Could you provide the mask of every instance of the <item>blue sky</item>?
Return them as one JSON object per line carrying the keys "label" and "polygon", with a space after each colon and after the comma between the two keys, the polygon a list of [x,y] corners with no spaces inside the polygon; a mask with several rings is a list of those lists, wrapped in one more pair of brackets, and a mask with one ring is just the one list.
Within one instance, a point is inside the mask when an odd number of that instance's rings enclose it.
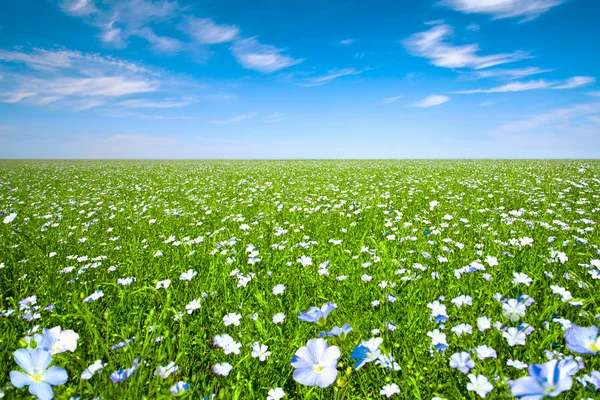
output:
{"label": "blue sky", "polygon": [[290,0],[220,1],[150,0],[5,0],[0,13],[0,158],[559,158],[598,158],[600,151],[600,89],[597,81],[600,62],[600,2],[593,0],[429,0],[420,1]]}

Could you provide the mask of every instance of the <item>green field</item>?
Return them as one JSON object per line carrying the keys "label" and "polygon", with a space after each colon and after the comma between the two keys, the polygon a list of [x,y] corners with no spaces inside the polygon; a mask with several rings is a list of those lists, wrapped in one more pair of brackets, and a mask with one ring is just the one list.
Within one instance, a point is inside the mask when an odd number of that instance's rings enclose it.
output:
{"label": "green field", "polygon": [[[529,365],[577,357],[583,362],[572,374],[572,388],[559,395],[566,399],[598,398],[592,372],[600,369],[599,354],[579,354],[566,347],[565,334],[572,323],[586,328],[600,323],[600,242],[597,226],[600,209],[600,161],[425,161],[2,161],[0,167],[0,389],[6,399],[33,398],[26,389],[11,386],[10,371],[21,371],[12,354],[21,347],[41,347],[33,334],[58,326],[78,333],[77,348],[53,354],[52,364],[66,369],[68,382],[53,387],[55,398],[154,399],[173,397],[170,390],[179,381],[190,385],[177,396],[196,400],[214,394],[217,399],[266,399],[271,389],[281,388],[289,399],[380,399],[383,386],[396,384],[401,392],[391,395],[399,399],[475,399],[481,396],[468,388],[469,374],[485,376],[493,388],[485,398],[511,398],[510,383],[529,374],[515,360]],[[325,337],[329,345],[339,347],[336,381],[324,388],[299,384],[294,378],[293,355],[311,339],[347,322],[353,329],[344,337]],[[381,357],[355,370],[354,347],[372,338],[382,338]],[[299,320],[299,312],[328,303],[338,305],[325,320],[315,323]],[[466,351],[474,363],[468,374],[450,366],[451,356]],[[506,313],[507,298],[526,305],[526,313]],[[86,380],[81,373],[98,359],[104,367]],[[525,344],[510,345],[509,329],[526,335]],[[253,357],[254,342],[268,346],[269,356]],[[482,360],[475,349],[485,344],[497,355]],[[215,336],[231,335],[223,349],[215,345]],[[156,369],[172,362],[171,374],[155,375]],[[483,316],[490,318],[490,329],[479,329]],[[232,367],[227,376],[216,374],[224,370],[222,362]],[[276,324],[272,319],[281,312],[286,317]],[[438,339],[445,333],[447,347]]]}

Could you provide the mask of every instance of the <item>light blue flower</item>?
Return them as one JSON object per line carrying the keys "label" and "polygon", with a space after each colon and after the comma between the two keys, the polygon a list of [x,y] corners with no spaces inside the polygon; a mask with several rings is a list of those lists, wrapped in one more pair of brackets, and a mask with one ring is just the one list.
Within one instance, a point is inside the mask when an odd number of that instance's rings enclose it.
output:
{"label": "light blue flower", "polygon": [[11,371],[10,376],[11,382],[15,387],[20,388],[28,385],[30,394],[36,395],[41,400],[48,400],[54,397],[52,386],[60,385],[66,383],[68,379],[68,375],[64,369],[56,366],[49,367],[52,361],[52,355],[48,352],[40,348],[32,349],[28,348],[18,350],[13,353],[16,363],[26,372],[16,371]]}
{"label": "light blue flower", "polygon": [[183,381],[179,381],[169,389],[172,395],[176,395],[180,393],[182,393],[188,390],[190,386],[189,383]]}
{"label": "light blue flower", "polygon": [[359,360],[355,364],[355,369],[358,369],[365,365],[366,363],[374,361],[382,354],[379,348],[383,342],[383,338],[373,338],[367,341],[364,341],[359,345],[355,347],[350,358]]}
{"label": "light blue flower", "polygon": [[529,376],[521,378],[515,381],[511,388],[512,395],[521,398],[521,400],[539,400],[547,396],[555,397],[562,393],[570,390],[573,383],[572,377],[579,369],[577,362],[570,360],[552,360],[543,364],[534,364],[529,367]]}
{"label": "light blue flower", "polygon": [[132,375],[137,369],[139,364],[139,360],[134,358],[133,363],[131,368],[130,368],[118,370],[114,372],[110,375],[110,378],[113,383],[119,383],[124,381]]}
{"label": "light blue flower", "polygon": [[343,338],[351,331],[352,331],[352,327],[347,323],[345,323],[341,328],[337,326],[335,326],[329,331],[324,332],[320,332],[319,335],[321,337],[328,336],[326,337],[331,337],[335,336]]}
{"label": "light blue flower", "polygon": [[336,304],[332,302],[323,304],[321,308],[315,307],[310,307],[306,313],[300,311],[299,319],[306,322],[313,322],[319,324],[320,326],[324,326],[329,313],[337,308]]}
{"label": "light blue flower", "polygon": [[470,353],[464,352],[456,353],[451,356],[451,359],[449,364],[451,368],[457,369],[464,374],[468,374],[471,369],[475,367],[475,362],[471,358]]}
{"label": "light blue flower", "polygon": [[598,335],[598,329],[596,326],[586,327],[580,327],[573,323],[571,327],[565,334],[566,346],[571,351],[582,354],[597,354],[600,350],[600,338]]}
{"label": "light blue flower", "polygon": [[308,341],[306,346],[297,350],[290,364],[295,368],[293,375],[294,380],[303,385],[308,386],[317,386],[321,388],[326,388],[335,382],[338,373],[337,369],[337,365],[340,354],[339,348],[335,346],[328,346],[327,342],[321,338],[316,338]]}

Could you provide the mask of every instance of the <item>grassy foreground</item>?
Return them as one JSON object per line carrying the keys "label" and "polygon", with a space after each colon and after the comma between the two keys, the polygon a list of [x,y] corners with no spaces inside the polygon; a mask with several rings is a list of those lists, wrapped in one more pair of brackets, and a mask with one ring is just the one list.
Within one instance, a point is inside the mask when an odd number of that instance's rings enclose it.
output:
{"label": "grassy foreground", "polygon": [[[569,399],[597,398],[591,372],[600,369],[600,355],[576,353],[566,347],[565,332],[574,324],[584,327],[600,324],[600,276],[598,220],[600,209],[600,161],[17,161],[0,163],[0,391],[8,400],[35,397],[11,384],[10,371],[21,371],[12,355],[18,348],[40,347],[44,327],[75,331],[52,356],[52,364],[66,369],[69,381],[53,386],[55,398],[154,399],[176,397],[199,399],[213,394],[219,399],[277,399],[280,392],[288,399],[381,399],[384,385],[393,399],[511,398],[511,383],[529,374],[520,364],[543,364],[552,359],[574,359],[579,366],[570,389],[560,395]],[[329,345],[340,350],[335,382],[324,388],[297,383],[291,358],[311,339],[347,322],[352,329],[346,335],[325,337]],[[378,358],[355,370],[354,347],[372,338],[383,338]],[[298,319],[299,313],[328,303],[337,305],[325,318],[311,322]],[[467,352],[474,364],[465,372],[450,365],[453,354]],[[469,390],[470,375],[486,377],[493,390]],[[82,373],[97,360],[102,368],[82,377]]]}

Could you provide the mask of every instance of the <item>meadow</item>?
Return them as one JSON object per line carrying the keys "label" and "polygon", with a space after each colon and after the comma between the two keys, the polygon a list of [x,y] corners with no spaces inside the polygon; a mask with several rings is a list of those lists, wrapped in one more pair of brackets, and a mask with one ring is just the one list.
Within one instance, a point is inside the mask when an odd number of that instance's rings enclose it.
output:
{"label": "meadow", "polygon": [[600,161],[476,161],[0,161],[0,396],[9,399],[44,398],[71,399],[282,399],[540,399],[547,396],[569,399],[592,399],[600,397],[600,338],[600,255],[597,225],[600,208]]}

